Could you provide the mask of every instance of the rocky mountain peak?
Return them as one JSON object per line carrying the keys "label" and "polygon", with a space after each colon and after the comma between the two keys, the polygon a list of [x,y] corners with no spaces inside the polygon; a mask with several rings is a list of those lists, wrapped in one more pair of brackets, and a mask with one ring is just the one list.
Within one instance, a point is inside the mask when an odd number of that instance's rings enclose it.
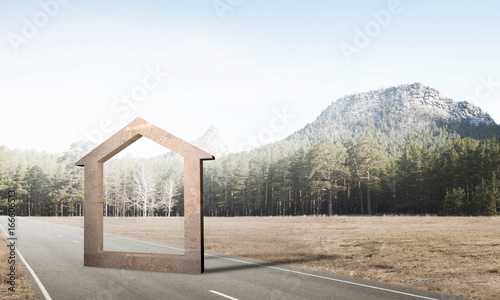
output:
{"label": "rocky mountain peak", "polygon": [[193,142],[193,144],[203,150],[208,152],[216,157],[219,157],[228,154],[229,152],[228,148],[224,142],[222,137],[218,129],[213,125],[199,138]]}
{"label": "rocky mountain peak", "polygon": [[409,84],[351,95],[346,96],[333,103],[328,109],[323,112],[328,115],[341,113],[358,115],[360,117],[380,117],[380,113],[385,109],[390,108],[402,114],[412,115],[425,113],[435,117],[438,117],[455,121],[462,121],[467,120],[476,125],[480,123],[491,125],[495,124],[494,120],[485,112],[479,108],[465,101],[460,102],[456,102],[449,98],[443,97],[440,92],[435,89],[425,86],[421,83]]}
{"label": "rocky mountain peak", "polygon": [[330,139],[336,144],[341,144],[359,137],[368,137],[376,141],[389,156],[398,157],[403,146],[409,141],[417,140],[434,147],[442,147],[447,140],[466,136],[478,139],[488,139],[495,135],[499,136],[500,128],[486,112],[466,101],[456,102],[449,98],[444,97],[439,91],[419,83],[412,83],[344,96],[331,104],[312,122],[289,136],[281,143],[281,147],[292,147],[296,148],[310,145],[316,141],[324,139]]}

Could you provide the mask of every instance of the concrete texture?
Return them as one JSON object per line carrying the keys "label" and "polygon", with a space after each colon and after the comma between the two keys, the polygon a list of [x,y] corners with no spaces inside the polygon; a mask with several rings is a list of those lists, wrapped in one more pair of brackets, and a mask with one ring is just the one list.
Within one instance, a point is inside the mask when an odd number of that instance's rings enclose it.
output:
{"label": "concrete texture", "polygon": [[[211,160],[216,159],[212,155],[169,133],[140,118],[137,118],[94,149],[78,161],[75,165],[84,167],[84,202],[85,206],[84,223],[84,266],[142,270],[199,274],[204,272],[203,199],[203,160]],[[141,137],[145,137],[183,156],[184,160],[184,213],[185,251],[184,255],[174,255],[143,253],[103,251],[103,164],[108,160],[130,145]]]}

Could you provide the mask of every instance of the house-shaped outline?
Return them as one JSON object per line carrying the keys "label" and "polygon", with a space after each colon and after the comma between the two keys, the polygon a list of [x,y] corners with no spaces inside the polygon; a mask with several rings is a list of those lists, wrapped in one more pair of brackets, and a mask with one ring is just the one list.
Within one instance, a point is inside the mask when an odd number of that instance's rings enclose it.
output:
{"label": "house-shaped outline", "polygon": [[[84,266],[157,271],[201,274],[204,270],[203,189],[203,160],[214,160],[214,156],[167,132],[140,118],[137,118],[131,122],[82,158],[74,164],[84,167]],[[108,160],[142,137],[145,137],[175,152],[184,158],[184,255],[125,252],[103,251],[103,164]]]}

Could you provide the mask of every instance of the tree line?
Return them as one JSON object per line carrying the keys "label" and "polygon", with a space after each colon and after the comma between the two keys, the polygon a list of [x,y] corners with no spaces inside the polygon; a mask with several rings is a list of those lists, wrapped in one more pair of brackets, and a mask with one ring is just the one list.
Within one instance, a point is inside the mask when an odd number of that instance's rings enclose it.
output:
{"label": "tree line", "polygon": [[[316,142],[307,147],[294,148],[266,147],[250,152],[230,154],[204,163],[204,211],[206,216],[259,216],[361,214],[429,214],[452,215],[495,215],[499,206],[500,141],[494,138],[489,140],[477,140],[470,138],[458,138],[447,142],[445,146],[437,149],[416,140],[407,143],[400,149],[398,158],[388,158],[377,142],[366,136],[338,145],[327,139]],[[73,143],[69,150],[61,155],[15,150],[0,147],[0,208],[5,214],[8,191],[16,191],[17,200],[17,214],[31,216],[82,216],[84,211],[83,194],[83,169],[73,164],[92,148],[88,143]],[[163,156],[145,159],[131,157],[113,158],[104,164],[103,216],[183,216],[183,162],[181,157],[171,153]]]}
{"label": "tree line", "polygon": [[[33,216],[80,216],[84,215],[83,180],[83,168],[75,166],[76,161],[90,151],[93,146],[89,143],[79,142],[72,144],[71,148],[61,156],[44,153],[34,153],[27,151],[9,150],[4,147],[0,147],[0,160],[1,164],[0,173],[0,208],[2,212],[6,211],[5,195],[10,191],[14,191],[18,200],[16,209],[18,215]],[[104,164],[103,191],[103,216],[164,216],[179,215],[184,212],[178,210],[182,207],[177,205],[183,197],[182,182],[182,162],[178,156],[169,155],[165,158],[153,158],[143,159],[128,157],[110,160]]]}
{"label": "tree line", "polygon": [[289,149],[288,153],[282,150],[272,149],[265,153],[234,154],[223,159],[220,163],[209,166],[205,179],[205,211],[207,215],[222,216],[352,214],[431,214],[454,215],[492,215],[496,213],[500,196],[497,187],[500,168],[500,142],[495,139],[479,141],[470,138],[450,140],[442,150],[432,150],[415,140],[404,146],[400,157],[391,160],[380,150],[380,146],[370,138],[363,137],[337,146],[327,139],[314,143],[310,148]]}

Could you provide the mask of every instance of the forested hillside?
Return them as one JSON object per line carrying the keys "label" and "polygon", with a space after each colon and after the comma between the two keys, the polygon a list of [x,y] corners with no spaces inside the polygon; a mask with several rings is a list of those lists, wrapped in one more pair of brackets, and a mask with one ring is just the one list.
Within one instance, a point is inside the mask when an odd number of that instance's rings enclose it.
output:
{"label": "forested hillside", "polygon": [[437,90],[417,83],[346,96],[337,100],[322,112],[315,121],[307,125],[278,144],[282,147],[302,147],[309,146],[314,142],[324,139],[330,139],[337,146],[361,136],[369,137],[379,144],[384,152],[391,158],[398,158],[402,153],[403,147],[410,141],[417,139],[432,150],[442,148],[448,140],[458,138],[471,137],[475,139],[488,139],[494,136],[500,136],[500,129],[487,113],[465,101],[457,102],[442,96]]}
{"label": "forested hillside", "polygon": [[[331,214],[432,214],[455,215],[494,215],[499,207],[500,149],[499,128],[485,112],[465,102],[454,102],[439,95],[437,91],[418,84],[413,84],[344,97],[333,103],[313,122],[284,140],[248,152],[228,154],[204,163],[204,206],[206,216],[241,216]],[[60,155],[29,151],[12,150],[0,146],[0,208],[5,214],[8,191],[15,191],[18,197],[18,215],[83,215],[83,169],[73,164],[91,149],[90,144],[74,143],[68,151]],[[146,159],[130,157],[114,158],[105,163],[104,176],[104,202],[103,215],[108,216],[168,216],[183,215],[183,161],[178,155],[171,154]],[[228,152],[216,130],[212,128],[204,137],[216,141],[221,154]],[[201,139],[201,147],[207,143]]]}

